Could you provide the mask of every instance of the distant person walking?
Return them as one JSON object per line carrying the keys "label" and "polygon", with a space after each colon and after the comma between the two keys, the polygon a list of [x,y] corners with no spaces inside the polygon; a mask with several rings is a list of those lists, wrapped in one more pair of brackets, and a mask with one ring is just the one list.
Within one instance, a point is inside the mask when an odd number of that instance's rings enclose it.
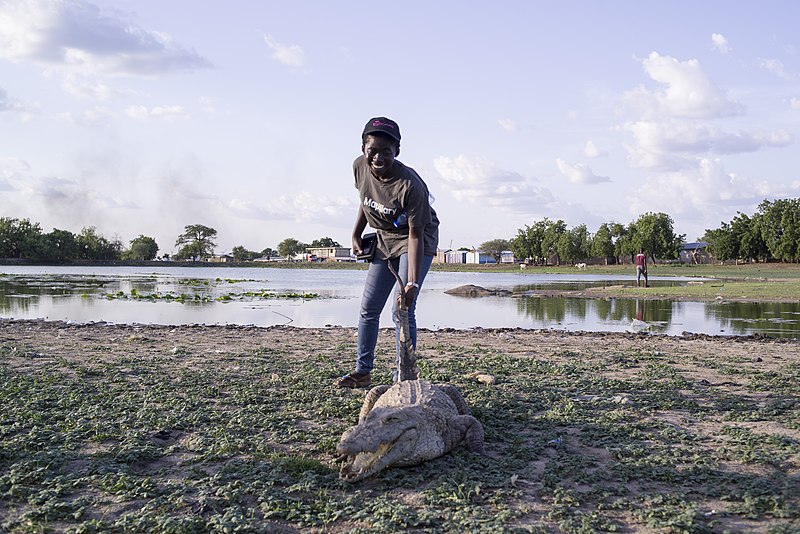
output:
{"label": "distant person walking", "polygon": [[[415,308],[418,294],[437,250],[439,220],[431,206],[428,187],[416,171],[395,159],[400,153],[400,132],[397,123],[384,117],[369,119],[362,133],[362,153],[353,163],[355,185],[359,192],[360,201],[352,237],[352,248],[357,255],[363,253],[362,233],[368,224],[377,232],[377,248],[368,270],[362,298],[358,328],[356,370],[338,379],[337,386],[352,388],[370,386],[379,329],[380,315],[393,288],[394,292],[393,320],[396,328],[396,358],[400,357],[400,334],[399,299],[403,298],[408,310],[409,332],[412,344],[416,348],[416,330]],[[400,287],[386,263],[391,263],[405,287]]]}
{"label": "distant person walking", "polygon": [[649,287],[648,277],[647,272],[647,262],[646,255],[643,249],[640,249],[640,252],[636,255],[635,260],[637,280],[637,287],[640,287],[641,280],[642,276],[644,277],[645,287]]}

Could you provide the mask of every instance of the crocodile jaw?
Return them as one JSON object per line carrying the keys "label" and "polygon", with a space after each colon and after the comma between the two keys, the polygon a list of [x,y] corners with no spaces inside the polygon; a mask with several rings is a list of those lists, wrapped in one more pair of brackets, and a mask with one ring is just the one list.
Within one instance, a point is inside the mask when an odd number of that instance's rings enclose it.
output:
{"label": "crocodile jaw", "polygon": [[381,442],[374,451],[361,451],[347,456],[345,465],[340,469],[340,478],[347,482],[357,482],[373,475],[390,466],[403,457],[409,449],[409,445],[413,445],[415,432],[413,430],[404,432],[396,439],[390,442]]}

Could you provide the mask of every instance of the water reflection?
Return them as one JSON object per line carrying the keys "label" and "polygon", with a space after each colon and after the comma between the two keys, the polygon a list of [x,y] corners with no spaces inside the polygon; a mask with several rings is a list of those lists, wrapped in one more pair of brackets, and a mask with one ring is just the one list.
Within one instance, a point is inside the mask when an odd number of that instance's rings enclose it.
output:
{"label": "water reflection", "polygon": [[673,322],[673,314],[682,312],[683,303],[678,302],[638,299],[595,299],[548,297],[544,298],[532,297],[522,297],[517,299],[517,307],[520,313],[544,327],[551,327],[567,324],[577,324],[583,326],[590,324],[601,325],[605,328],[580,328],[596,330],[620,330],[645,331],[667,333]]}
{"label": "water reflection", "polygon": [[724,331],[739,335],[755,333],[761,333],[777,337],[799,337],[800,310],[795,303],[751,303],[729,302],[727,303],[709,303],[706,307],[706,314],[708,318],[720,323]]}
{"label": "water reflection", "polygon": [[[64,268],[38,273],[35,268],[15,267],[16,272],[0,275],[0,316],[8,318],[43,318],[58,320],[169,324],[252,324],[264,326],[287,324],[302,327],[320,327],[328,325],[355,326],[366,272],[269,269],[187,269],[165,268],[143,273],[133,268]],[[636,284],[633,276],[609,279],[588,275],[530,275],[431,272],[420,296],[418,323],[421,328],[549,328],[563,330],[652,332],[679,335],[685,331],[710,334],[739,335],[758,333],[800,339],[800,303],[681,302],[638,299],[596,299],[538,296],[526,292],[551,289],[581,289],[605,285]],[[465,298],[445,294],[444,290],[469,283],[489,288],[513,290],[514,297]],[[316,292],[320,298],[275,299],[251,296],[265,292]],[[652,284],[671,285],[685,283],[686,278],[651,280]],[[388,307],[381,319],[383,327],[392,324]]]}

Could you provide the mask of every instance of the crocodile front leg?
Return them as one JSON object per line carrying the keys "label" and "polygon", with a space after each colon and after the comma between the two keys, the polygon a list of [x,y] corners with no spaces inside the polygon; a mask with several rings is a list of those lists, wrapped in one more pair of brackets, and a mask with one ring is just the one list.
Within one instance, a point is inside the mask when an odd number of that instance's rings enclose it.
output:
{"label": "crocodile front leg", "polygon": [[359,424],[363,423],[367,415],[372,409],[377,401],[391,386],[386,385],[380,385],[371,389],[366,396],[359,415]]}

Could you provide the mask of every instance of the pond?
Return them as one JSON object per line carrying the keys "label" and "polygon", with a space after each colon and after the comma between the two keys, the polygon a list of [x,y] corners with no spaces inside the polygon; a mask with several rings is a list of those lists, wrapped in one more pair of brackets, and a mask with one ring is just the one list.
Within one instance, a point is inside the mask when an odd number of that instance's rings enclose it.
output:
{"label": "pond", "polygon": [[[278,268],[70,267],[3,266],[0,271],[0,317],[4,318],[151,324],[190,324],[287,325],[300,327],[353,326],[357,324],[360,296],[366,274],[363,270],[286,269]],[[430,272],[421,293],[418,320],[419,328],[519,328],[614,332],[639,331],[677,335],[688,332],[718,335],[745,335],[757,333],[779,337],[800,338],[800,303],[683,302],[634,299],[595,299],[525,296],[526,292],[550,289],[581,289],[594,286],[635,284],[635,277],[582,274],[558,275],[515,273],[468,273]],[[468,298],[445,294],[445,290],[469,283],[487,288],[511,290],[515,295]],[[651,286],[684,284],[693,279],[678,277],[651,278]],[[382,316],[382,326],[391,326],[389,305]]]}

